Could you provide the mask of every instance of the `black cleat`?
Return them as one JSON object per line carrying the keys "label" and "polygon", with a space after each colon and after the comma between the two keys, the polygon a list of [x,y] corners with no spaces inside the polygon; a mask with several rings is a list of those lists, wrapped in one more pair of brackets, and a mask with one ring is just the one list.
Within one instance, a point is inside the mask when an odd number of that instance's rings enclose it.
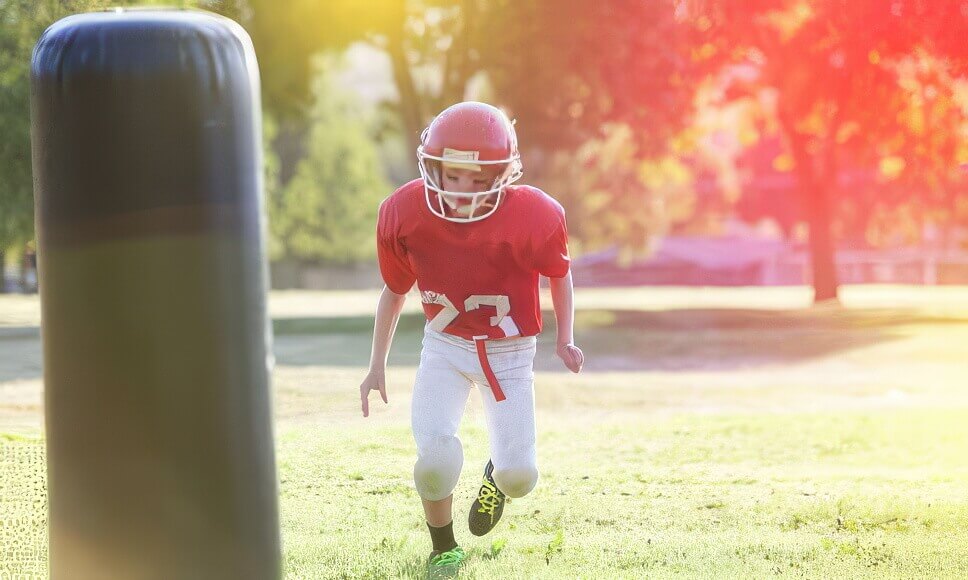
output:
{"label": "black cleat", "polygon": [[511,501],[506,495],[497,488],[492,475],[494,467],[490,459],[485,469],[482,485],[478,496],[472,504],[468,519],[469,529],[476,536],[482,536],[490,532],[501,518],[505,504]]}

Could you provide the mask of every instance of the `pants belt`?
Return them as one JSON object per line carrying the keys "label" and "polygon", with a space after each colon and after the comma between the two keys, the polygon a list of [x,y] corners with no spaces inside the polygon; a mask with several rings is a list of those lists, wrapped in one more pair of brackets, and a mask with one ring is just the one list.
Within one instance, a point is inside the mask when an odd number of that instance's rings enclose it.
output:
{"label": "pants belt", "polygon": [[475,345],[480,363],[485,376],[495,397],[496,401],[500,402],[506,399],[503,391],[489,363],[486,351],[484,338],[475,338]]}

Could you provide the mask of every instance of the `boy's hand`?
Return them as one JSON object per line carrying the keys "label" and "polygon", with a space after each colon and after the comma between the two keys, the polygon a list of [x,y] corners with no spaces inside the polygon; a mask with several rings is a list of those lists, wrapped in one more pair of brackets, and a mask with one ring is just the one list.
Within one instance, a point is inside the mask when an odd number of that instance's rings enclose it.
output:
{"label": "boy's hand", "polygon": [[388,403],[386,392],[385,369],[371,369],[362,382],[360,388],[363,416],[368,418],[369,408],[368,397],[371,390],[378,390],[384,402]]}
{"label": "boy's hand", "polygon": [[583,354],[580,348],[573,344],[559,344],[557,347],[557,354],[562,360],[567,368],[574,373],[579,373],[582,368],[584,360]]}

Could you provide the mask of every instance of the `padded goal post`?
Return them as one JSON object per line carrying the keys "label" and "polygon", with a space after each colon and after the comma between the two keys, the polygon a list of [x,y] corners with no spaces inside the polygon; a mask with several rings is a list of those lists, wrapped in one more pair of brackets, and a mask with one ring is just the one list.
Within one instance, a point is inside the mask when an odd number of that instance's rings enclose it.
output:
{"label": "padded goal post", "polygon": [[270,396],[271,337],[266,308],[267,276],[258,70],[250,38],[234,21],[200,11],[117,9],[68,17],[52,25],[36,43],[31,66],[32,144],[42,319],[49,510],[50,572],[53,580],[101,578],[277,578],[282,576]]}

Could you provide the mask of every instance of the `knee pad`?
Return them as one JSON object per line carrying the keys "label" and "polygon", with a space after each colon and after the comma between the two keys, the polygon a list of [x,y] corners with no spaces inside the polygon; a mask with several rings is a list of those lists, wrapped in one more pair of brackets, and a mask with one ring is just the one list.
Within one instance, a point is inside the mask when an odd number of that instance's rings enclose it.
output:
{"label": "knee pad", "polygon": [[462,445],[458,437],[452,436],[433,435],[418,438],[418,458],[414,467],[414,478],[416,489],[423,500],[438,501],[446,498],[451,494],[456,486],[463,464],[463,454]]}
{"label": "knee pad", "polygon": [[495,469],[493,473],[493,478],[499,490],[509,497],[514,498],[522,497],[528,494],[536,486],[538,479],[538,472],[536,467],[524,465],[526,466],[516,466],[500,469]]}

